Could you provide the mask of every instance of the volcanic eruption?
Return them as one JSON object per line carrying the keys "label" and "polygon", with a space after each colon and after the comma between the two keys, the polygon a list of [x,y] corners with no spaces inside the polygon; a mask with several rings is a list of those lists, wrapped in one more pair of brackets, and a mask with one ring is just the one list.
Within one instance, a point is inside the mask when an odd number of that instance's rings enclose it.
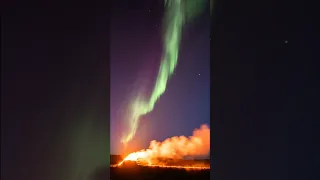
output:
{"label": "volcanic eruption", "polygon": [[[121,141],[126,148],[128,143],[133,139],[138,129],[139,122],[141,117],[153,111],[158,100],[166,92],[167,84],[173,74],[178,63],[178,59],[180,47],[180,43],[182,36],[182,31],[185,24],[192,21],[196,17],[205,9],[206,1],[204,0],[165,0],[165,12],[163,26],[164,26],[163,47],[163,51],[160,63],[158,74],[152,91],[150,97],[145,97],[144,93],[139,91],[135,94],[130,102],[129,101],[125,117],[127,129],[125,129],[121,138]],[[195,129],[192,136],[188,137],[184,136],[177,136],[169,138],[161,142],[154,140],[150,142],[149,148],[134,152],[125,157],[123,161],[114,166],[119,167],[130,161],[142,166],[157,167],[179,168],[190,169],[210,169],[210,164],[194,160],[195,161],[187,161],[186,158],[191,157],[195,158],[198,157],[208,156],[210,151],[210,130],[208,125],[201,125],[200,129]]]}
{"label": "volcanic eruption", "polygon": [[201,127],[193,131],[193,135],[189,137],[183,136],[175,136],[167,139],[162,142],[159,142],[155,140],[151,141],[149,148],[134,152],[125,157],[123,161],[113,166],[120,167],[125,163],[129,161],[134,161],[138,165],[142,166],[157,167],[175,168],[192,169],[210,169],[210,164],[202,161],[190,160],[184,160],[188,157],[196,158],[209,156],[210,150],[210,130],[208,125],[201,125]]}

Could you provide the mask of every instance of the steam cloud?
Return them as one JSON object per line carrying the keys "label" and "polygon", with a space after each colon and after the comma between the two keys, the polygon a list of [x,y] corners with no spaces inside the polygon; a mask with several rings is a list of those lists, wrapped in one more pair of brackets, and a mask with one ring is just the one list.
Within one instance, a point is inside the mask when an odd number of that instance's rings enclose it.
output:
{"label": "steam cloud", "polygon": [[210,130],[208,125],[201,125],[200,129],[195,129],[192,136],[188,137],[182,136],[177,136],[169,138],[162,142],[155,141],[155,140],[151,141],[149,149],[143,150],[133,153],[129,154],[124,160],[131,160],[135,161],[139,159],[143,159],[150,162],[157,158],[183,159],[185,157],[192,157],[207,156],[210,152]]}
{"label": "steam cloud", "polygon": [[162,142],[158,142],[154,140],[152,141],[151,141],[149,149],[151,149],[153,154],[152,156],[163,157],[169,158],[178,159],[182,158],[186,156],[203,156],[207,155],[210,151],[210,130],[207,125],[202,125],[199,129],[195,129],[193,133],[193,135],[188,138],[184,136],[177,136],[169,138]]}

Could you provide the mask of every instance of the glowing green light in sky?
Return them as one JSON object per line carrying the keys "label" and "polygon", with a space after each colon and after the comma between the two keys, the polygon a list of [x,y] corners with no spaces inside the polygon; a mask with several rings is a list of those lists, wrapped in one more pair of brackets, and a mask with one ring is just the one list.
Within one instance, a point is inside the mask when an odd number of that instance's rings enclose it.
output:
{"label": "glowing green light in sky", "polygon": [[164,21],[165,25],[164,40],[164,50],[161,61],[160,67],[153,91],[149,99],[145,100],[141,94],[135,97],[130,105],[130,113],[127,120],[128,120],[129,131],[125,133],[121,140],[126,145],[134,136],[136,132],[138,126],[139,118],[144,115],[150,112],[154,109],[155,104],[162,94],[165,92],[168,80],[173,73],[177,65],[178,60],[179,48],[183,24],[190,20],[201,12],[205,4],[205,0],[165,0],[166,12]]}

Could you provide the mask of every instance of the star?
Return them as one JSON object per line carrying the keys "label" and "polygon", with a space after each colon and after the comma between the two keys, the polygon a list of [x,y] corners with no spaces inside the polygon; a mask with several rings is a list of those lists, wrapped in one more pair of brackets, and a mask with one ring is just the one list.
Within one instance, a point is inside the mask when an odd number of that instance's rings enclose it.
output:
{"label": "star", "polygon": [[286,41],[285,39],[284,43],[288,43],[287,39]]}
{"label": "star", "polygon": [[200,76],[202,74],[199,73],[198,75]]}
{"label": "star", "polygon": [[151,12],[150,8],[149,11],[150,12]]}

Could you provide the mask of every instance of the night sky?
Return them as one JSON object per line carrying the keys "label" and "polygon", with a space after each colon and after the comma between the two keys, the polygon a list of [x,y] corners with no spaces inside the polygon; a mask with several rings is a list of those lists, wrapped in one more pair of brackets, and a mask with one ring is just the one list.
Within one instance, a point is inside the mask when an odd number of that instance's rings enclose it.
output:
{"label": "night sky", "polygon": [[[85,176],[96,172],[105,173],[103,180],[107,178],[109,152],[118,153],[122,148],[118,145],[124,121],[121,116],[122,108],[131,97],[131,92],[142,83],[147,94],[152,86],[158,69],[162,48],[162,34],[161,19],[163,15],[162,0],[124,1],[117,0],[112,8],[107,4],[72,3],[52,1],[13,3],[3,8],[2,16],[1,73],[1,180],[78,180]],[[319,108],[319,80],[316,69],[318,44],[315,39],[313,11],[304,8],[304,4],[292,2],[287,3],[267,1],[238,1],[224,0],[216,2],[211,20],[211,41],[209,41],[209,19],[205,14],[185,27],[181,45],[181,53],[176,71],[169,82],[167,90],[156,105],[154,111],[143,118],[135,142],[141,147],[146,148],[150,139],[163,140],[168,137],[178,135],[191,135],[193,129],[198,127],[203,123],[211,123],[211,175],[212,179],[249,180],[314,179],[316,170],[313,164],[318,155],[318,149],[314,147],[320,141],[315,138]]]}
{"label": "night sky", "polygon": [[[145,3],[137,3],[129,0],[125,7],[120,2],[111,17],[110,32],[111,42],[110,47],[111,77],[110,81],[111,93],[111,100],[110,104],[111,110],[111,153],[119,154],[123,151],[120,139],[124,129],[122,129],[128,121],[124,119],[125,109],[136,92],[142,88],[146,98],[152,91],[159,69],[162,52],[163,32],[164,5],[162,1],[145,1]],[[142,148],[148,148],[150,140],[155,140],[162,141],[169,137],[182,135],[191,136],[194,129],[199,128],[201,124],[210,124],[210,16],[208,7],[202,15],[198,17],[195,22],[187,24],[183,30],[183,35],[177,68],[168,83],[167,90],[156,104],[154,110],[150,113],[142,117],[136,136],[130,144],[128,148],[132,145],[134,150],[138,150]]]}

